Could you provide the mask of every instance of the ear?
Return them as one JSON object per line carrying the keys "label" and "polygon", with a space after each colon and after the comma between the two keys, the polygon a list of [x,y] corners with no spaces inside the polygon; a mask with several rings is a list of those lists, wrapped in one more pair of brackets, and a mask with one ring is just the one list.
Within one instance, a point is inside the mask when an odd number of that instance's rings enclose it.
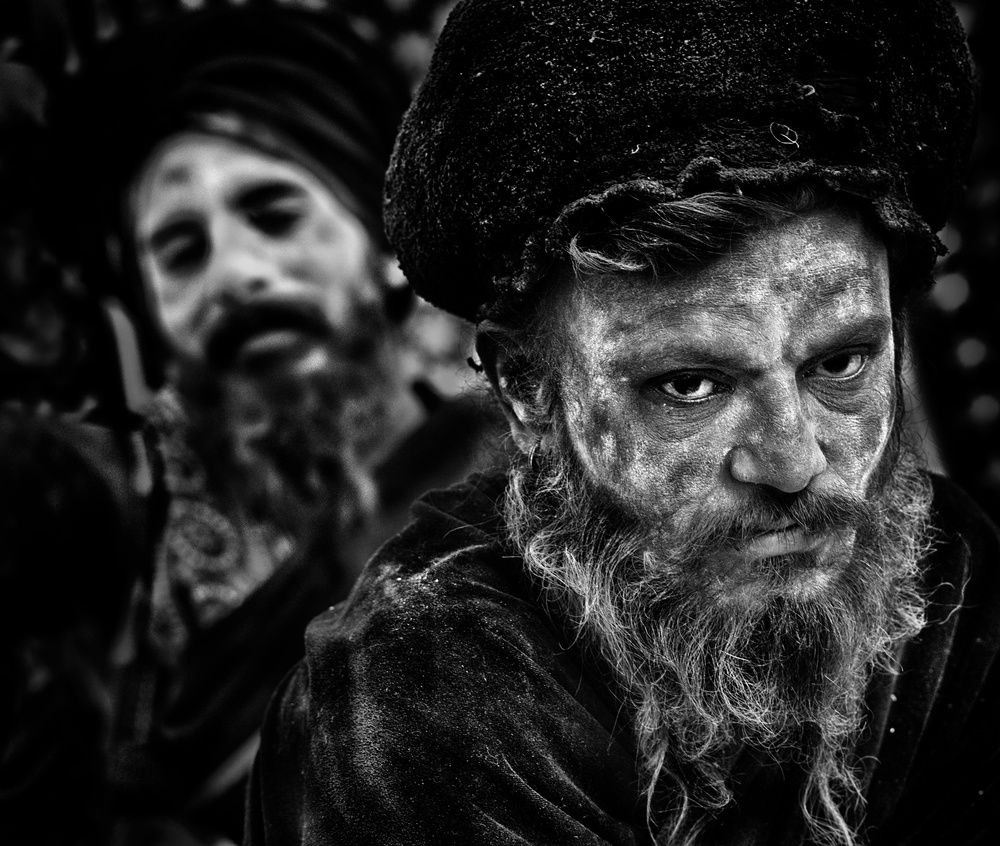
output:
{"label": "ear", "polygon": [[500,377],[500,386],[497,392],[505,415],[509,424],[512,438],[515,444],[522,453],[528,455],[535,451],[546,451],[548,447],[548,433],[539,430],[537,417],[529,409],[529,405],[523,401],[512,397],[506,389],[504,377]]}
{"label": "ear", "polygon": [[510,427],[512,439],[520,451],[525,454],[548,450],[551,439],[549,420],[549,411],[543,389],[536,380],[524,378],[524,366],[519,346],[506,328],[484,320],[478,327],[476,346],[481,362]]}

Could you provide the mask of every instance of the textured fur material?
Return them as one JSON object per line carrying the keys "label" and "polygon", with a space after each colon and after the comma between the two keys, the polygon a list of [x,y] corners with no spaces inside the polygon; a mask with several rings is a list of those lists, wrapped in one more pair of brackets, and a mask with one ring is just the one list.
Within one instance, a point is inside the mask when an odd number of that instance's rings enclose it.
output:
{"label": "textured fur material", "polygon": [[[415,522],[375,555],[348,600],[315,619],[307,633],[307,657],[279,688],[266,717],[249,799],[247,841],[252,846],[387,844],[651,844],[638,787],[636,748],[605,669],[580,651],[559,620],[548,616],[522,571],[522,561],[503,545],[496,505],[504,493],[503,477],[472,477],[470,483],[430,494],[415,507]],[[936,479],[935,516],[941,539],[924,566],[931,624],[901,651],[902,674],[876,676],[867,695],[870,713],[858,752],[868,760],[866,832],[870,846],[932,846],[997,842],[1000,781],[990,764],[1000,750],[1000,674],[994,664],[1000,639],[1000,541],[995,530],[961,491]],[[722,814],[706,843],[802,844],[797,771],[746,758],[738,764],[737,805]]]}
{"label": "textured fur material", "polygon": [[386,227],[409,281],[429,301],[470,319],[482,316],[493,301],[530,283],[571,231],[593,219],[606,220],[640,201],[668,200],[709,190],[777,186],[794,179],[813,178],[868,199],[891,235],[906,240],[919,283],[926,280],[937,244],[932,232],[941,227],[963,175],[973,128],[974,85],[962,29],[948,0],[777,0],[749,3],[723,0],[465,0],[455,8],[440,39],[427,78],[403,124],[386,183]]}

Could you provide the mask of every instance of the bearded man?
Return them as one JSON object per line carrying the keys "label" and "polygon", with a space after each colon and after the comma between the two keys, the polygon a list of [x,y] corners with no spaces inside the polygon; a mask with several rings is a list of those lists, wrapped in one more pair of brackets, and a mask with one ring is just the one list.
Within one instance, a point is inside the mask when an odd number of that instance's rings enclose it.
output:
{"label": "bearded man", "polygon": [[840,0],[739,4],[698,0],[464,0],[450,16],[423,86],[403,122],[386,185],[387,228],[409,280],[432,302],[478,323],[478,353],[522,455],[509,468],[424,497],[410,526],[372,558],[349,599],[312,621],[305,660],[272,700],[251,784],[249,843],[925,844],[989,843],[1000,829],[996,814],[998,583],[997,531],[956,487],[923,471],[902,433],[901,367],[907,307],[928,284],[942,226],[968,151],[974,96],[964,36],[949,3]]}
{"label": "bearded man", "polygon": [[[275,685],[301,654],[307,620],[346,594],[369,550],[394,531],[381,510],[419,491],[426,476],[460,478],[478,415],[468,407],[443,422],[412,384],[419,376],[403,359],[403,321],[414,299],[390,263],[381,222],[382,182],[398,123],[410,95],[403,76],[377,41],[362,36],[354,22],[328,9],[233,3],[197,11],[179,10],[147,25],[125,20],[122,31],[87,55],[83,72],[55,91],[55,129],[66,142],[64,195],[83,201],[69,209],[79,219],[86,283],[126,308],[108,306],[119,337],[126,398],[143,427],[132,475],[148,484],[138,511],[151,560],[137,584],[127,633],[114,657],[110,775],[116,815],[129,819],[122,842],[174,842],[174,827],[206,842],[241,840],[243,793],[264,708]],[[137,373],[122,316],[132,314],[145,373]],[[145,379],[158,389],[148,400],[139,387]]]}

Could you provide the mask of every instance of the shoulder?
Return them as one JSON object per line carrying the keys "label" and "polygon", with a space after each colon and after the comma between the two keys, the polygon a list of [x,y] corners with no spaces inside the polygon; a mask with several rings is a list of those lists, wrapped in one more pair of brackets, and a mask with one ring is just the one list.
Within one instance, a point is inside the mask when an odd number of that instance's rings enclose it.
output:
{"label": "shoulder", "polygon": [[974,551],[996,556],[1000,549],[1000,530],[973,499],[960,487],[948,478],[935,474],[930,474],[933,493],[932,509],[934,522],[937,528],[945,533],[948,539],[960,538]]}
{"label": "shoulder", "polygon": [[901,649],[897,671],[878,676],[870,701],[869,738],[878,761],[868,793],[868,824],[878,835],[871,838],[873,843],[968,843],[975,839],[970,832],[994,831],[1000,783],[990,762],[1000,748],[997,713],[1000,702],[1000,539],[997,528],[968,495],[947,478],[931,476],[933,544],[923,563],[927,626]]}
{"label": "shoulder", "polygon": [[325,812],[339,830],[371,832],[372,819],[409,827],[430,842],[509,842],[484,833],[510,829],[548,833],[532,842],[564,842],[570,834],[597,828],[630,833],[631,827],[617,822],[635,811],[635,749],[616,734],[617,704],[589,675],[577,647],[564,642],[524,580],[521,559],[507,550],[495,514],[497,488],[475,488],[475,482],[426,497],[415,511],[416,520],[373,558],[349,599],[315,620],[307,631],[306,685],[295,694],[306,703],[314,776],[326,792]]}
{"label": "shoulder", "polygon": [[932,587],[944,586],[955,590],[957,600],[964,609],[991,609],[991,615],[1000,625],[1000,530],[969,495],[951,480],[939,475],[930,475],[933,492],[931,516],[934,531],[933,548],[928,558],[928,570]]}
{"label": "shoulder", "polygon": [[[367,565],[349,599],[313,621],[307,633],[307,653],[314,695],[323,695],[323,680],[316,671],[349,671],[353,691],[384,695],[393,685],[431,701],[437,696],[452,697],[463,687],[476,687],[498,677],[529,673],[540,664],[548,664],[561,649],[557,635],[524,579],[521,558],[509,551],[503,539],[495,502],[503,489],[475,477],[468,483],[427,495],[414,509],[415,520],[400,534],[388,542]],[[343,692],[339,681],[327,693],[334,697]]]}
{"label": "shoulder", "polygon": [[[937,475],[930,475],[933,497],[931,505],[931,546],[922,563],[924,589],[927,600],[927,619],[930,626],[919,639],[924,642],[941,641],[940,648],[949,654],[952,662],[974,660],[987,667],[1000,649],[1000,531],[970,496],[951,480]],[[955,649],[962,642],[966,647]]]}

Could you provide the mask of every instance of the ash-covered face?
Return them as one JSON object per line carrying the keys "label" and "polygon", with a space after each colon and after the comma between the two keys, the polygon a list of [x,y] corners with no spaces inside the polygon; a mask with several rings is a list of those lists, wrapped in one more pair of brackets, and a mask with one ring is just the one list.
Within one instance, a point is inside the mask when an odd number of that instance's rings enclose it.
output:
{"label": "ash-covered face", "polygon": [[[239,353],[291,351],[311,336],[341,329],[351,321],[358,304],[381,302],[383,285],[373,275],[372,243],[361,223],[314,173],[294,162],[273,157],[242,143],[222,136],[191,132],[171,136],[152,152],[135,181],[131,198],[138,261],[161,325],[171,345],[183,355],[202,360],[215,354],[227,359]],[[231,306],[249,307],[266,303],[261,320],[232,322],[226,317]]]}
{"label": "ash-covered face", "polygon": [[854,536],[850,521],[828,518],[811,500],[863,501],[889,440],[895,408],[894,354],[886,249],[861,223],[837,211],[815,211],[762,231],[707,267],[668,281],[625,275],[586,280],[566,287],[562,325],[567,349],[559,379],[565,438],[596,486],[658,533],[665,542],[714,527],[697,577],[718,602],[754,602],[765,578],[770,588],[804,599],[830,585],[849,559]]}

